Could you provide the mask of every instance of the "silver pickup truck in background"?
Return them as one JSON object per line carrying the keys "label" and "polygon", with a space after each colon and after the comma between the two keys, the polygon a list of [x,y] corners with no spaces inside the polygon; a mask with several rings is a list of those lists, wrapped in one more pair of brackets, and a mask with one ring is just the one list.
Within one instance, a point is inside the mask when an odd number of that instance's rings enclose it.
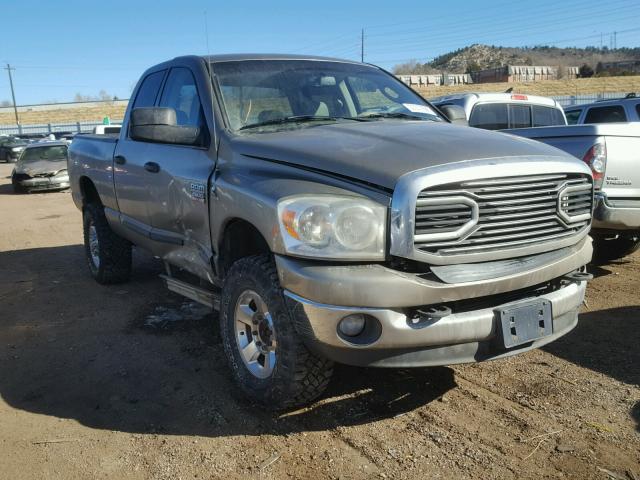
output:
{"label": "silver pickup truck in background", "polygon": [[506,132],[543,142],[565,151],[584,161],[590,168],[594,177],[595,205],[591,235],[594,240],[594,260],[604,262],[624,257],[640,248],[640,123],[613,123],[611,124],[595,124],[508,130]]}
{"label": "silver pickup truck in background", "polygon": [[132,95],[119,135],[81,135],[70,146],[69,167],[73,199],[83,215],[85,253],[91,275],[101,284],[124,282],[130,277],[132,245],[147,249],[165,262],[167,288],[218,310],[223,346],[235,381],[249,397],[275,409],[310,402],[326,388],[334,362],[377,367],[417,367],[483,361],[518,354],[555,340],[576,326],[586,287],[585,265],[591,260],[592,174],[583,162],[547,145],[503,134],[453,125],[436,109],[393,76],[376,67],[346,60],[282,55],[183,56],[147,69]]}

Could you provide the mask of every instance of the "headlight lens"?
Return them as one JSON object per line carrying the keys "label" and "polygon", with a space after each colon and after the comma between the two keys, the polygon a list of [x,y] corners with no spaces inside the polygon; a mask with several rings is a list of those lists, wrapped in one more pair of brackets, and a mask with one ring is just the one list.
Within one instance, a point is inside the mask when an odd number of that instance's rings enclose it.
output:
{"label": "headlight lens", "polygon": [[53,178],[61,178],[66,177],[68,176],[68,172],[65,168],[65,170],[62,170],[55,174]]}
{"label": "headlight lens", "polygon": [[321,195],[322,196],[298,196],[282,199],[278,204],[278,212],[280,227],[287,252],[299,256],[322,258],[369,260],[382,260],[385,256],[385,241],[386,207],[364,198]]}
{"label": "headlight lens", "polygon": [[14,147],[10,150],[13,152],[20,152],[25,149],[24,148],[24,147]]}

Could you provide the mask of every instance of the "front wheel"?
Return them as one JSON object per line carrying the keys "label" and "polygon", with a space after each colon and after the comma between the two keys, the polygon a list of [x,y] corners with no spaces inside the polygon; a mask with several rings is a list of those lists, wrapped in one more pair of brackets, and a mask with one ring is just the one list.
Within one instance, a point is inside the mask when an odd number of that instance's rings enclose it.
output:
{"label": "front wheel", "polygon": [[307,403],[320,395],[325,389],[331,377],[333,365],[331,361],[315,355],[306,348],[295,328],[283,294],[272,258],[268,255],[258,255],[241,259],[234,263],[227,276],[223,288],[220,315],[221,331],[224,349],[235,381],[243,392],[252,400],[274,409],[287,408]]}
{"label": "front wheel", "polygon": [[640,234],[636,233],[624,233],[615,235],[593,235],[594,241],[594,263],[606,263],[610,261],[622,258],[640,249]]}
{"label": "front wheel", "polygon": [[92,276],[99,284],[112,284],[125,282],[130,278],[132,259],[132,248],[131,243],[114,233],[109,226],[102,207],[96,204],[87,204],[83,210],[83,221],[85,256]]}

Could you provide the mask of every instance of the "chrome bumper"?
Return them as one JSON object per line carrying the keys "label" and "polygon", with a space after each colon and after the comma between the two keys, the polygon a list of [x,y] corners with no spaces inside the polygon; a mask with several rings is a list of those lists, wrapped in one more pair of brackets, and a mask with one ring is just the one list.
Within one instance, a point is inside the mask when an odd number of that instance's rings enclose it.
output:
{"label": "chrome bumper", "polygon": [[52,190],[69,188],[70,186],[69,177],[54,180],[52,177],[44,177],[40,178],[36,177],[37,178],[26,179],[19,182],[21,186],[31,191],[35,191],[40,190],[44,191],[47,190]]}
{"label": "chrome bumper", "polygon": [[[298,330],[305,339],[309,347],[338,362],[355,365],[386,367],[408,367],[446,365],[474,362],[505,357],[540,347],[569,332],[577,323],[578,310],[584,299],[587,282],[577,282],[535,299],[551,301],[554,333],[520,347],[507,350],[496,345],[496,340],[499,323],[495,310],[518,302],[449,315],[420,328],[412,327],[404,311],[390,309],[343,307],[316,303],[285,291]],[[373,343],[365,346],[350,344],[337,334],[338,324],[343,317],[357,313],[367,314],[376,318],[381,326],[380,337]]]}
{"label": "chrome bumper", "polygon": [[608,201],[606,193],[599,192],[594,195],[595,207],[593,217],[592,228],[596,230],[600,229],[607,230],[640,230],[640,208],[627,208],[615,207]]}

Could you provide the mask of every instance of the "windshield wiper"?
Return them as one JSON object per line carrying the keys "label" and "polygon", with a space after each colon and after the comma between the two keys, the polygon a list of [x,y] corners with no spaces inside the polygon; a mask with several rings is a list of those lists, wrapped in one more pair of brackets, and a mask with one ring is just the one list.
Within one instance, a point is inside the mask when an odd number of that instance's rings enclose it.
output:
{"label": "windshield wiper", "polygon": [[423,117],[419,116],[401,112],[390,112],[386,113],[381,111],[380,113],[376,113],[364,116],[359,118],[369,119],[388,118],[396,118],[414,120],[427,120]]}
{"label": "windshield wiper", "polygon": [[296,116],[291,116],[267,120],[242,126],[238,130],[243,130],[251,128],[256,128],[264,126],[283,124],[290,123],[302,122],[325,121],[334,122],[340,119],[359,121],[367,121],[359,117],[335,116],[327,116],[305,115],[298,115]]}

